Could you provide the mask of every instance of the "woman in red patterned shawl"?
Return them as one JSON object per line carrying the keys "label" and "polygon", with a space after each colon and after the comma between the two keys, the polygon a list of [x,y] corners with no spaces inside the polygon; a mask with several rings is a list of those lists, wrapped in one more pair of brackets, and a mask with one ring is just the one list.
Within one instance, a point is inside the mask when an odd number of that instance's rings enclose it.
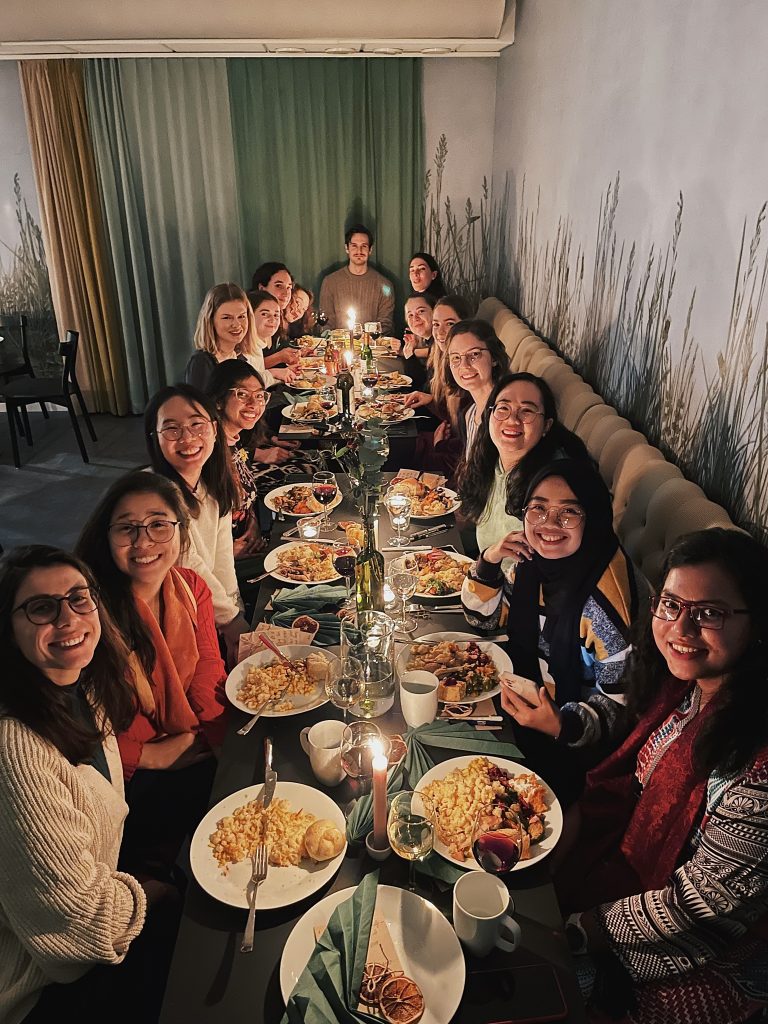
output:
{"label": "woman in red patterned shawl", "polygon": [[581,803],[579,839],[555,877],[563,911],[572,915],[566,928],[574,951],[589,954],[579,964],[593,977],[592,1020],[616,1020],[660,1024],[721,1024],[746,1021],[768,1002],[768,755],[768,551],[750,536],[734,530],[711,529],[683,537],[667,555],[660,592],[651,599],[651,614],[630,660],[628,691],[638,724],[624,744],[590,773]]}

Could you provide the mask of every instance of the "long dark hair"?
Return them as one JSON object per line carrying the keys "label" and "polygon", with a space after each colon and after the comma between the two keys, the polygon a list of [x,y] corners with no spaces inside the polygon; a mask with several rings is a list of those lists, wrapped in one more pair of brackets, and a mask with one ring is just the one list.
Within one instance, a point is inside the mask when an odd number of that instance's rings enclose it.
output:
{"label": "long dark hair", "polygon": [[[223,426],[224,409],[230,390],[249,380],[257,379],[263,387],[265,382],[257,370],[244,360],[226,360],[215,367],[206,386],[206,394],[214,401],[219,420]],[[242,431],[241,438],[248,447],[265,446],[268,440],[269,432],[265,425],[265,420],[263,414],[251,431]],[[268,391],[265,397],[269,398]]]}
{"label": "long dark hair", "polygon": [[180,488],[190,515],[196,518],[199,514],[200,503],[180,474],[169,464],[161,451],[156,430],[159,411],[163,404],[174,397],[181,397],[212,421],[217,427],[212,454],[202,467],[201,478],[208,494],[218,502],[220,516],[228,515],[238,503],[238,491],[232,476],[228,449],[213,401],[199,390],[187,384],[177,384],[163,387],[151,398],[145,410],[144,419],[145,441],[153,470],[177,484]]}
{"label": "long dark hair", "polygon": [[564,456],[576,460],[591,461],[586,448],[580,438],[562,425],[558,419],[555,396],[546,381],[526,371],[504,375],[496,383],[486,405],[474,443],[460,474],[459,485],[462,495],[462,514],[476,523],[485,509],[492,486],[499,453],[489,433],[491,410],[502,391],[510,385],[520,381],[532,383],[539,391],[545,420],[553,421],[550,429],[507,475],[507,513],[520,517],[529,483],[536,473],[555,458]]}
{"label": "long dark hair", "polygon": [[75,548],[77,555],[89,565],[97,582],[104,604],[121,631],[130,649],[136,652],[147,676],[151,677],[155,663],[155,649],[135,605],[130,578],[116,566],[109,543],[109,529],[115,508],[124,497],[135,494],[152,494],[157,496],[171,509],[174,518],[180,522],[178,527],[182,552],[188,547],[189,537],[188,526],[189,514],[182,493],[176,484],[160,475],[141,471],[135,471],[122,476],[110,486],[83,527]]}
{"label": "long dark hair", "polygon": [[[694,752],[697,768],[705,776],[717,769],[727,774],[744,769],[768,740],[768,632],[768,549],[750,536],[739,531],[715,527],[687,535],[675,543],[665,558],[661,579],[665,580],[672,569],[709,564],[716,565],[731,578],[750,612],[751,626],[751,641],[743,655],[729,673],[717,698],[717,704],[696,741]],[[650,611],[647,610],[642,620],[637,624],[625,679],[629,709],[639,716],[651,706],[669,676],[667,665],[653,638]]]}
{"label": "long dark hair", "polygon": [[92,725],[72,714],[67,694],[50,680],[41,669],[26,659],[17,645],[12,628],[12,610],[16,604],[16,595],[29,573],[38,568],[69,566],[81,573],[89,587],[96,588],[96,582],[87,565],[74,555],[47,545],[32,545],[17,548],[7,554],[0,565],[0,657],[3,667],[0,677],[0,700],[4,714],[17,719],[55,747],[73,765],[89,761],[108,734],[125,730],[133,720],[137,707],[132,689],[126,678],[128,650],[104,605],[99,608],[101,635],[90,664],[82,670],[79,680],[83,691],[96,710]]}
{"label": "long dark hair", "polygon": [[[460,321],[452,327],[446,340],[446,354],[448,354],[451,343],[455,338],[470,333],[486,346],[491,356],[492,364],[491,376],[494,382],[509,371],[509,357],[505,347],[489,323],[481,319],[470,319]],[[468,393],[455,382],[451,371],[448,357],[443,361],[443,382],[447,393],[451,395],[460,395],[468,397]]]}
{"label": "long dark hair", "polygon": [[[288,268],[284,263],[273,261],[269,261],[261,264],[254,272],[252,276],[252,290],[256,291],[261,290],[265,290],[271,279],[276,273],[284,271],[291,274]],[[293,275],[291,277],[293,281]]]}

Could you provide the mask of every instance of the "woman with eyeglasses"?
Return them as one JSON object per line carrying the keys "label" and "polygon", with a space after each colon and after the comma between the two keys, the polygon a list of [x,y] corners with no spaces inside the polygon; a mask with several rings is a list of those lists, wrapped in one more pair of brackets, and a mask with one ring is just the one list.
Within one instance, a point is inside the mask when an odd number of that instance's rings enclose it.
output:
{"label": "woman with eyeglasses", "polygon": [[138,705],[132,722],[117,735],[126,783],[126,797],[130,808],[121,860],[127,870],[137,872],[170,871],[185,837],[191,833],[205,812],[215,769],[213,751],[222,744],[226,725],[225,668],[220,656],[210,588],[194,570],[177,565],[189,542],[189,514],[178,486],[158,474],[138,471],[120,478],[108,489],[83,528],[75,550],[94,572],[101,598],[131,648],[130,670]]}
{"label": "woman with eyeglasses", "polygon": [[[524,497],[523,529],[484,549],[461,589],[466,620],[483,631],[508,631],[508,648],[517,680],[502,685],[502,706],[514,720],[516,738],[529,764],[549,781],[562,801],[572,802],[583,784],[584,770],[612,748],[628,727],[621,679],[629,646],[629,629],[636,612],[636,588],[633,567],[613,532],[611,498],[599,474],[587,461],[557,459],[535,474]],[[513,569],[506,575],[501,566],[506,558],[513,559]]]}
{"label": "woman with eyeglasses", "polygon": [[218,424],[215,405],[208,397],[190,386],[181,384],[160,389],[148,403],[144,418],[144,432],[152,469],[177,484],[183,496],[189,518],[189,546],[181,553],[179,564],[194,570],[211,589],[216,626],[225,643],[228,664],[235,664],[240,635],[251,628],[242,613],[242,606],[235,569],[232,532],[232,512],[238,503],[238,490],[231,468],[225,437]]}
{"label": "woman with eyeglasses", "polygon": [[240,497],[232,515],[232,522],[235,560],[239,560],[238,573],[242,578],[249,573],[248,560],[267,548],[272,514],[259,521],[257,499],[285,482],[286,475],[312,473],[315,466],[298,451],[294,451],[297,443],[282,441],[263,426],[263,414],[268,400],[260,375],[248,364],[230,362],[219,366],[209,380],[207,393],[214,402],[231,458]]}
{"label": "woman with eyeglasses", "polygon": [[462,320],[451,328],[448,335],[443,366],[443,381],[447,395],[459,400],[458,428],[466,460],[473,445],[484,410],[496,381],[509,370],[509,357],[503,344],[486,320]]}
{"label": "woman with eyeglasses", "polygon": [[481,418],[475,442],[459,469],[457,477],[462,496],[462,514],[476,525],[477,546],[481,551],[493,544],[497,545],[511,532],[523,528],[519,519],[511,510],[521,508],[528,483],[536,471],[555,458],[566,456],[589,461],[589,455],[582,441],[559,422],[553,393],[546,381],[526,372],[506,374],[494,384]]}
{"label": "woman with eyeglasses", "polygon": [[592,1004],[627,1022],[726,1024],[756,1019],[768,1002],[768,930],[768,592],[768,550],[744,532],[715,528],[685,536],[669,550],[650,613],[640,626],[628,667],[627,692],[636,726],[621,747],[588,775],[586,790],[577,807],[580,827],[574,847],[564,851],[556,878],[562,909],[576,913],[566,929],[574,949],[585,954],[582,964],[597,974]]}
{"label": "woman with eyeglasses", "polygon": [[168,885],[148,879],[143,883],[118,868],[118,853],[127,809],[116,732],[126,728],[135,714],[135,697],[124,676],[129,651],[104,606],[100,607],[98,590],[89,568],[75,556],[48,546],[36,545],[9,552],[0,565],[0,782],[0,1020],[45,1022],[59,1018],[93,1022],[104,1019],[105,1007],[122,1008],[131,1020],[156,1021],[172,952],[176,920]]}

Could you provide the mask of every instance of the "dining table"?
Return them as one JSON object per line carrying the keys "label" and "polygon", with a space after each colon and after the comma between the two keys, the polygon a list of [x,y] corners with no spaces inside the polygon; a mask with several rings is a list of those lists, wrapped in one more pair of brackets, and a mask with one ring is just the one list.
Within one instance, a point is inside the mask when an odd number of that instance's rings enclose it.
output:
{"label": "dining table", "polygon": [[[161,1015],[162,1024],[257,1024],[278,1024],[284,1013],[279,974],[282,951],[300,916],[329,893],[355,886],[373,869],[380,869],[379,883],[406,888],[409,865],[393,853],[381,863],[373,862],[363,846],[350,843],[337,874],[319,891],[300,902],[276,909],[259,910],[257,905],[254,948],[250,954],[240,951],[248,911],[218,902],[191,877],[185,896],[180,926]],[[550,875],[547,859],[505,876],[514,905],[513,915],[521,930],[521,941],[512,953],[496,949],[480,961],[463,950],[468,978],[477,972],[508,965],[556,978],[566,1009],[565,1015],[536,1018],[527,1007],[522,1017],[511,999],[509,1021],[542,1019],[581,1022],[585,1017],[573,963],[563,931],[563,922]],[[264,775],[264,739],[269,735],[273,745],[273,764],[281,781],[300,783],[322,791],[343,808],[355,793],[349,780],[329,789],[316,780],[300,741],[300,729],[325,719],[341,717],[341,712],[329,703],[290,717],[262,717],[245,737],[237,733],[249,717],[233,706],[210,797],[211,807],[232,793],[261,782]],[[472,632],[460,611],[460,604],[449,611],[430,611],[430,607],[444,607],[445,601],[425,599],[414,637],[435,631]],[[420,522],[412,520],[409,533],[444,522],[449,529],[435,538],[436,545],[461,552],[461,537],[453,514]],[[418,875],[430,901],[451,921],[452,887],[436,878]],[[254,614],[254,624],[268,618],[270,599],[285,584],[268,577],[261,584]],[[386,735],[402,734],[406,728],[396,692],[393,708],[374,720]],[[349,496],[348,483],[339,475],[342,503],[331,512],[331,523],[359,518]],[[486,1018],[462,1002],[449,1024],[483,1024]],[[282,534],[296,525],[296,519],[276,519],[272,536],[273,546],[281,543]],[[379,548],[391,547],[391,531],[385,511],[379,522]],[[436,764],[462,752],[431,747],[428,754]],[[493,734],[510,742],[515,741],[508,718],[500,732]]]}

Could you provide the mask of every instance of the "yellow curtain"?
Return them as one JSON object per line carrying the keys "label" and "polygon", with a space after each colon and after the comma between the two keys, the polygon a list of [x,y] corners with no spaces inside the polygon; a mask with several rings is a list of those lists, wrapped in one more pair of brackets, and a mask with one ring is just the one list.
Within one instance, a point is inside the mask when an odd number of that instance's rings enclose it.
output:
{"label": "yellow curtain", "polygon": [[61,337],[68,328],[80,331],[78,378],[94,411],[126,414],[130,409],[124,351],[116,312],[115,287],[107,250],[90,133],[88,127],[82,64],[74,61],[20,61],[19,67],[34,169],[40,201],[42,223],[55,312]]}

